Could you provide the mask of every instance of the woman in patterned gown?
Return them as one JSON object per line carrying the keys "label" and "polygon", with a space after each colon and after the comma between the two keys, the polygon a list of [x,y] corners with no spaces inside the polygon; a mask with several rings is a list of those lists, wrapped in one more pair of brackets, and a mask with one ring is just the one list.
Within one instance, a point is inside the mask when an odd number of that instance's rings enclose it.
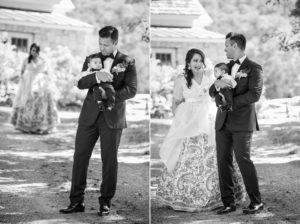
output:
{"label": "woman in patterned gown", "polygon": [[51,132],[56,126],[58,121],[58,117],[56,105],[53,95],[55,88],[49,77],[46,60],[39,55],[40,47],[34,43],[30,47],[29,55],[23,62],[21,72],[21,77],[18,90],[13,105],[13,111],[11,117],[11,122],[17,130],[28,133],[45,134]]}
{"label": "woman in patterned gown", "polygon": [[[175,82],[173,96],[173,111],[175,115],[169,131],[160,149],[160,157],[166,166],[158,180],[158,186],[154,198],[160,204],[170,206],[175,210],[192,212],[207,211],[221,206],[222,205],[219,187],[215,146],[214,125],[214,117],[211,108],[215,106],[211,100],[208,93],[208,89],[210,85],[210,79],[206,76],[204,71],[205,65],[205,57],[202,51],[196,49],[192,49],[187,52],[184,74],[176,77]],[[240,202],[245,200],[245,190],[242,182],[242,178],[239,172],[234,172],[236,199]],[[235,171],[238,165],[235,164]]]}

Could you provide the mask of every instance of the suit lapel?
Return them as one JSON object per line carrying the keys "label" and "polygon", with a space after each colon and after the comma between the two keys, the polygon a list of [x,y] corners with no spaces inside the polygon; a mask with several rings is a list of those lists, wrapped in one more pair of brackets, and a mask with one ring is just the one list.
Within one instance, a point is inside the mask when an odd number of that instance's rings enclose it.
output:
{"label": "suit lapel", "polygon": [[115,57],[111,67],[110,70],[112,73],[112,68],[116,65],[117,65],[122,54],[121,55],[121,51],[120,53],[118,49],[117,52],[117,53]]}
{"label": "suit lapel", "polygon": [[240,66],[237,72],[239,72],[243,69],[247,68],[249,60],[247,57],[245,59]]}
{"label": "suit lapel", "polygon": [[[242,70],[246,69],[248,67],[249,59],[246,57],[244,61],[242,63],[237,71],[237,73],[241,71]],[[235,76],[235,81],[238,81],[240,79],[236,77]]]}

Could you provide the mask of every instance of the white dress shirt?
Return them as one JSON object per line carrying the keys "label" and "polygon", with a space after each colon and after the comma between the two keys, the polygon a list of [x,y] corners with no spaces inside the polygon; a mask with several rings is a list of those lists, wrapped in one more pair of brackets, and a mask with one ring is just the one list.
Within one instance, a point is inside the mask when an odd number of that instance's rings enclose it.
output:
{"label": "white dress shirt", "polygon": [[[114,59],[110,58],[106,58],[103,62],[104,68],[100,69],[106,72],[110,72],[111,67],[114,60]],[[100,81],[97,77],[96,73],[95,72],[95,76],[97,83],[100,83]],[[117,49],[116,48],[114,52],[113,53],[115,59],[117,52]]]}
{"label": "white dress shirt", "polygon": [[244,56],[238,59],[240,63],[240,64],[235,63],[232,68],[231,73],[231,74],[234,79],[239,68],[245,59],[246,57],[246,55],[244,55]]}

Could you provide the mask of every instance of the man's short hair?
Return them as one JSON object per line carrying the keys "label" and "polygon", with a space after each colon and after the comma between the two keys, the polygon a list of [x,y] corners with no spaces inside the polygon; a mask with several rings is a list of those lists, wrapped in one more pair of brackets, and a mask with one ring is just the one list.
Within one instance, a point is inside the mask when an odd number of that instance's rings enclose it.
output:
{"label": "man's short hair", "polygon": [[246,46],[246,39],[244,35],[239,33],[238,33],[231,32],[226,35],[226,39],[229,39],[231,43],[231,44],[236,43],[238,47],[242,50],[245,50]]}
{"label": "man's short hair", "polygon": [[218,68],[224,71],[226,72],[224,73],[229,73],[229,69],[226,63],[221,62],[221,63],[216,64],[215,67],[216,68]]}
{"label": "man's short hair", "polygon": [[118,41],[118,29],[112,26],[107,26],[103,27],[103,28],[99,30],[99,37],[104,38],[111,38],[114,42]]}

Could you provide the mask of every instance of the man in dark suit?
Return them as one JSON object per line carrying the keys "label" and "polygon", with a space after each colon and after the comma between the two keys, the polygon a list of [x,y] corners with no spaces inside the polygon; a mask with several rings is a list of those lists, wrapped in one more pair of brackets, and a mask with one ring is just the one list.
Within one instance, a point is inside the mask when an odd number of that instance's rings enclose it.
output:
{"label": "man in dark suit", "polygon": [[[99,71],[82,77],[78,82],[78,89],[89,89],[80,113],[75,143],[75,149],[72,174],[72,182],[70,196],[70,205],[66,208],[59,211],[63,213],[83,212],[85,210],[84,203],[84,193],[86,185],[87,171],[90,158],[96,142],[100,136],[102,167],[102,180],[99,201],[100,207],[98,215],[108,215],[111,204],[111,200],[115,194],[117,179],[117,169],[118,165],[117,156],[118,149],[123,128],[126,128],[125,105],[125,100],[129,99],[135,96],[137,88],[137,78],[134,60],[126,55],[117,50],[118,36],[118,31],[115,27],[107,26],[99,30],[99,42],[100,52],[96,53],[102,58],[102,63],[110,59],[112,63],[110,73],[106,71]],[[112,110],[100,111],[93,95],[93,87],[102,82],[111,82],[115,90],[115,105]],[[87,71],[88,56],[83,65],[82,71]],[[101,97],[106,98],[105,93]]]}
{"label": "man in dark suit", "polygon": [[[232,178],[233,167],[232,163],[233,151],[240,170],[242,175],[246,190],[250,199],[250,205],[242,210],[244,214],[253,214],[258,212],[263,209],[263,205],[260,194],[256,169],[250,158],[251,139],[254,131],[259,129],[255,108],[255,104],[261,96],[263,83],[262,72],[262,67],[258,64],[252,61],[245,55],[246,41],[245,37],[241,34],[231,32],[226,35],[225,48],[226,55],[228,59],[233,59],[228,65],[231,75],[235,77],[237,84],[234,90],[233,97],[233,111],[223,112],[218,108],[215,125],[217,157],[220,187],[221,194],[224,207],[218,211],[218,214],[225,214],[236,210],[236,207],[233,190],[234,186]],[[209,89],[210,96],[215,97],[219,90],[229,85],[225,81],[217,80]]]}

